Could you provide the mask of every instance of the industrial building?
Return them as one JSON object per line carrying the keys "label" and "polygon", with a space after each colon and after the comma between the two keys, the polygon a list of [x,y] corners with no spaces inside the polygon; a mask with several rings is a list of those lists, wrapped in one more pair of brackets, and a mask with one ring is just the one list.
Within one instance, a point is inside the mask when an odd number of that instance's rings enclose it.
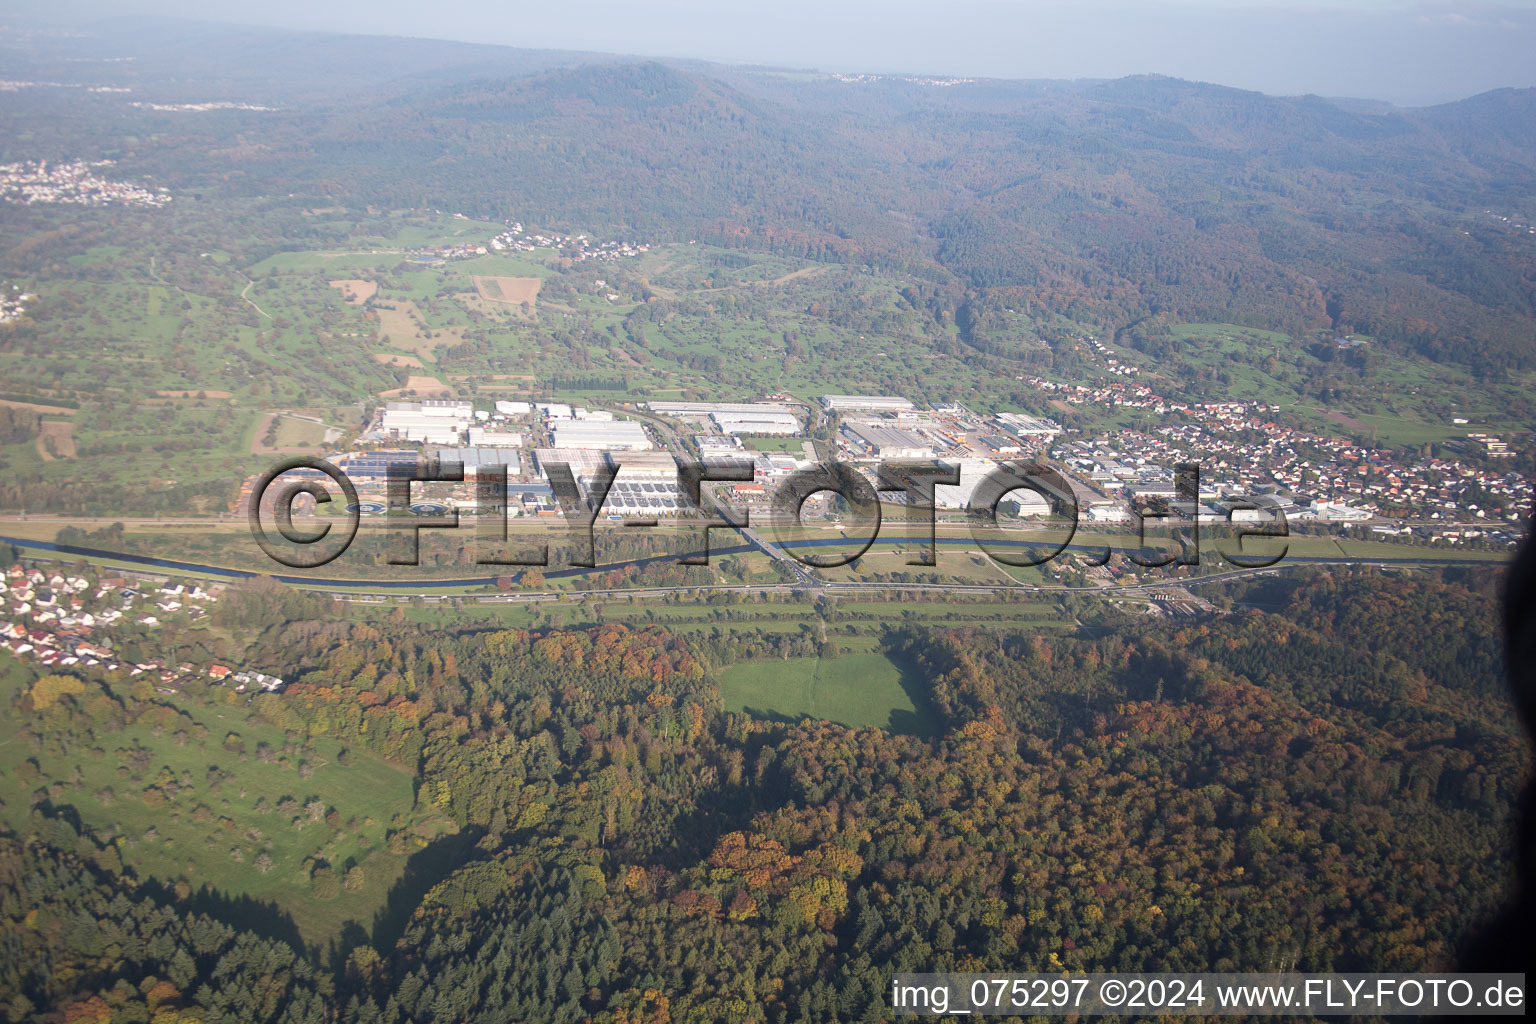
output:
{"label": "industrial building", "polygon": [[462,442],[462,435],[473,420],[473,406],[469,401],[446,400],[432,400],[419,402],[387,402],[381,418],[381,429],[403,440],[429,444],[455,445]]}
{"label": "industrial building", "polygon": [[420,464],[422,456],[418,450],[377,450],[343,454],[333,461],[358,487],[383,485],[387,479],[390,468],[397,467],[414,471]]}
{"label": "industrial building", "polygon": [[710,419],[721,433],[730,434],[791,436],[797,434],[800,428],[798,419],[789,412],[715,412],[710,415]]}
{"label": "industrial building", "polygon": [[995,419],[1021,437],[1042,436],[1050,436],[1062,433],[1062,427],[1054,421],[1040,417],[1004,412],[996,415]]}
{"label": "industrial building", "polygon": [[521,462],[518,451],[503,447],[496,448],[467,447],[439,453],[438,457],[441,463],[458,463],[462,465],[466,474],[470,474],[482,467],[506,466],[508,475],[515,475],[520,473]]}
{"label": "industrial building", "polygon": [[787,404],[777,402],[737,403],[652,401],[646,404],[648,409],[657,415],[670,416],[689,416],[704,417],[716,414],[759,414],[763,413],[778,414],[788,414],[792,412]]}
{"label": "industrial building", "polygon": [[867,456],[884,459],[891,458],[931,458],[934,454],[931,444],[919,436],[904,429],[860,423],[846,423],[842,428],[842,432],[852,446]]}
{"label": "industrial building", "polygon": [[611,465],[611,461],[606,451],[595,449],[565,449],[561,450],[542,448],[533,450],[536,471],[547,478],[549,474],[549,466],[553,463],[563,464],[568,467],[573,476],[579,476],[585,473],[589,474],[598,467]]}
{"label": "industrial building", "polygon": [[1022,443],[1016,438],[1006,435],[985,435],[979,438],[981,444],[997,454],[1020,454],[1023,450]]}
{"label": "industrial building", "polygon": [[520,401],[508,401],[500,400],[495,402],[495,413],[505,416],[524,416],[531,414],[532,408],[531,403]]}
{"label": "industrial building", "polygon": [[520,447],[522,443],[522,436],[517,432],[478,427],[469,427],[468,432],[469,445],[477,447]]}
{"label": "industrial building", "polygon": [[695,435],[693,439],[697,447],[701,457],[705,459],[734,456],[743,451],[744,447],[739,437],[728,435]]}
{"label": "industrial building", "polygon": [[946,509],[964,509],[970,506],[976,490],[984,478],[998,467],[992,460],[967,458],[941,463],[951,467],[958,467],[960,474],[960,483],[956,485],[936,485],[934,491],[934,502],[936,507]]}
{"label": "industrial building", "polygon": [[899,397],[856,395],[841,395],[829,394],[821,397],[827,410],[842,412],[853,411],[869,411],[886,412],[911,411],[916,407],[909,400]]}
{"label": "industrial building", "polygon": [[[619,467],[600,511],[603,515],[653,518],[690,512],[694,509],[679,486],[677,462],[670,454],[661,452],[649,453],[635,453],[612,457],[611,462]],[[594,499],[591,493],[594,473],[584,472],[577,475],[576,482],[590,505]]]}
{"label": "industrial building", "polygon": [[651,450],[654,446],[641,423],[633,421],[596,421],[571,419],[555,421],[552,427],[555,449],[586,448],[614,451]]}

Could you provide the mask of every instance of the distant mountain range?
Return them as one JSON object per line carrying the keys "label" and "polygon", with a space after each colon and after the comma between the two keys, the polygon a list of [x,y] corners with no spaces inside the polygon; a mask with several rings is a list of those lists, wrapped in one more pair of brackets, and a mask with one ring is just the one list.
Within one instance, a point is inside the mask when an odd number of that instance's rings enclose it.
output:
{"label": "distant mountain range", "polygon": [[[1315,97],[1281,97],[1160,77],[1081,82],[865,78],[414,40],[237,29],[180,22],[133,20],[79,38],[10,32],[3,51],[13,79],[131,87],[130,95],[32,87],[11,94],[0,117],[3,158],[118,156],[123,174],[143,174],[210,199],[291,194],[360,206],[422,206],[653,241],[690,238],[911,269],[978,298],[1021,296],[1112,325],[1159,314],[1298,329],[1337,326],[1492,373],[1536,364],[1536,236],[1510,226],[1536,220],[1536,90],[1503,90],[1419,110]],[[129,107],[128,99],[166,103],[226,100],[276,107],[276,112],[163,113]]]}

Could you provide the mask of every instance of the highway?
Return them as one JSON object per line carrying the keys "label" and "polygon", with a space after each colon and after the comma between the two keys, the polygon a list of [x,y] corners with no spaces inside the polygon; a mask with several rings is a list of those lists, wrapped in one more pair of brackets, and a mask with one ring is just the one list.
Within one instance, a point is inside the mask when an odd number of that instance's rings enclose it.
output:
{"label": "highway", "polygon": [[[1198,576],[1140,581],[1126,585],[1078,587],[1046,584],[1001,584],[901,583],[882,581],[824,581],[801,574],[796,583],[766,584],[714,584],[655,587],[528,591],[464,595],[433,595],[431,591],[496,586],[496,576],[444,579],[400,580],[327,579],[266,573],[70,545],[1,536],[0,540],[39,557],[73,556],[113,560],[172,575],[181,574],[235,580],[266,576],[299,588],[327,591],[346,600],[376,602],[403,597],[464,597],[483,602],[536,602],[588,597],[615,598],[659,598],[676,594],[723,594],[767,595],[806,592],[817,595],[922,592],[994,596],[1009,593],[1112,595],[1234,581],[1303,566],[1377,565],[1383,568],[1431,564],[1486,565],[1491,563],[1439,558],[1417,558],[1394,562],[1379,558],[1294,557],[1266,568],[1235,569]],[[551,570],[546,576],[573,576],[612,571],[614,564],[588,569]],[[715,555],[750,550],[748,544],[714,551]],[[659,556],[639,562],[668,561],[673,556]]]}

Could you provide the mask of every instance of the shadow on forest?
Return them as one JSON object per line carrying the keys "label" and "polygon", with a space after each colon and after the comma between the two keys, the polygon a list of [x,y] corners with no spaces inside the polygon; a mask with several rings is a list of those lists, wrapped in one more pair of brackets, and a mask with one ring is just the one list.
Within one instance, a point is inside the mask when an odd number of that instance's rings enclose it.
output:
{"label": "shadow on forest", "polygon": [[886,728],[894,733],[911,735],[926,739],[936,737],[941,731],[938,725],[938,717],[933,709],[927,681],[917,667],[910,660],[890,653],[884,654],[898,669],[900,687],[907,696],[914,710],[893,709]]}
{"label": "shadow on forest", "polygon": [[755,720],[770,722],[775,724],[792,725],[810,716],[792,716],[770,709],[744,706],[742,710],[744,714]]}
{"label": "shadow on forest", "polygon": [[753,817],[764,805],[764,793],[741,785],[721,787],[699,794],[690,807],[673,815],[663,832],[672,838],[672,842],[664,849],[651,851],[663,866],[679,871],[708,857],[721,836],[729,832],[748,828]]}
{"label": "shadow on forest", "polygon": [[[179,897],[174,884],[155,877],[141,878],[131,867],[124,865],[120,872],[122,876],[138,879],[138,893],[163,906],[174,908],[178,913],[204,915],[238,930],[245,930],[266,939],[287,943],[298,955],[305,955],[306,948],[296,924],[290,915],[273,902],[222,893],[206,884],[185,898]],[[94,831],[81,818],[77,809],[71,805],[55,805],[45,802],[35,806],[35,812],[43,817],[66,823],[78,835],[97,845],[102,845]]]}
{"label": "shadow on forest", "polygon": [[[478,856],[477,844],[484,834],[484,829],[472,827],[455,834],[438,838],[407,860],[402,876],[389,891],[385,906],[375,914],[371,936],[364,936],[361,926],[344,930],[333,955],[343,962],[353,947],[367,941],[385,956],[403,933],[412,914],[429,890]],[[362,942],[347,942],[354,937],[361,938]]]}
{"label": "shadow on forest", "polygon": [[239,930],[248,931],[260,937],[288,944],[300,957],[306,955],[307,948],[292,917],[274,902],[257,900],[250,897],[230,895],[216,890],[205,884],[185,900],[178,899],[173,886],[153,877],[142,884],[141,890],[159,902],[174,906],[185,912],[205,915]]}

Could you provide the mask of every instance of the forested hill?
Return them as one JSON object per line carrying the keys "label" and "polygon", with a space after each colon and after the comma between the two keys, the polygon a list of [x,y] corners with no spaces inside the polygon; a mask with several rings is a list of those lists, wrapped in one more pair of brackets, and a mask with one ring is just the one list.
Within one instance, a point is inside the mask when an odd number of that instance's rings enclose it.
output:
{"label": "forested hill", "polygon": [[[152,176],[185,197],[311,199],[353,207],[434,208],[651,241],[700,239],[832,260],[897,265],[1005,303],[1025,299],[1112,328],[1157,313],[1297,331],[1331,326],[1490,372],[1532,365],[1531,318],[1536,309],[1536,236],[1512,225],[1536,221],[1536,90],[1504,90],[1436,108],[1411,110],[1309,97],[1286,98],[1153,76],[1079,83],[862,78],[406,40],[156,25],[155,29],[75,39],[12,34],[4,47],[13,78],[132,89],[129,95],[60,88],[19,89],[0,113],[0,155],[6,160],[115,157],[126,176]],[[270,106],[273,110],[163,111],[131,105],[214,100]],[[106,62],[107,38],[132,62]]]}
{"label": "forested hill", "polygon": [[[731,664],[772,666],[810,638],[789,633],[684,637],[658,626],[519,629],[411,624],[403,608],[370,623],[311,617],[324,603],[267,583],[242,584],[220,608],[218,621],[295,684],[243,707],[216,692],[169,699],[144,682],[42,676],[16,663],[0,677],[11,797],[0,839],[0,1003],[11,1020],[317,1024],[704,1021],[770,1024],[890,1019],[882,998],[893,972],[923,970],[1443,970],[1505,896],[1514,798],[1530,762],[1500,683],[1497,632],[1486,611],[1494,578],[1478,571],[1396,578],[1363,571],[1245,585],[1252,608],[1177,627],[1103,607],[1080,635],[1046,635],[1033,628],[893,626],[880,640],[889,655],[911,663],[941,733],[929,738],[818,721],[774,722],[725,711],[716,676]],[[326,946],[298,944],[291,919],[364,900],[369,879],[397,878],[369,936],[366,916]],[[411,777],[393,814],[363,818],[359,806],[393,771]],[[206,864],[251,864],[233,892],[206,891]],[[393,876],[394,854],[420,853]]]}

